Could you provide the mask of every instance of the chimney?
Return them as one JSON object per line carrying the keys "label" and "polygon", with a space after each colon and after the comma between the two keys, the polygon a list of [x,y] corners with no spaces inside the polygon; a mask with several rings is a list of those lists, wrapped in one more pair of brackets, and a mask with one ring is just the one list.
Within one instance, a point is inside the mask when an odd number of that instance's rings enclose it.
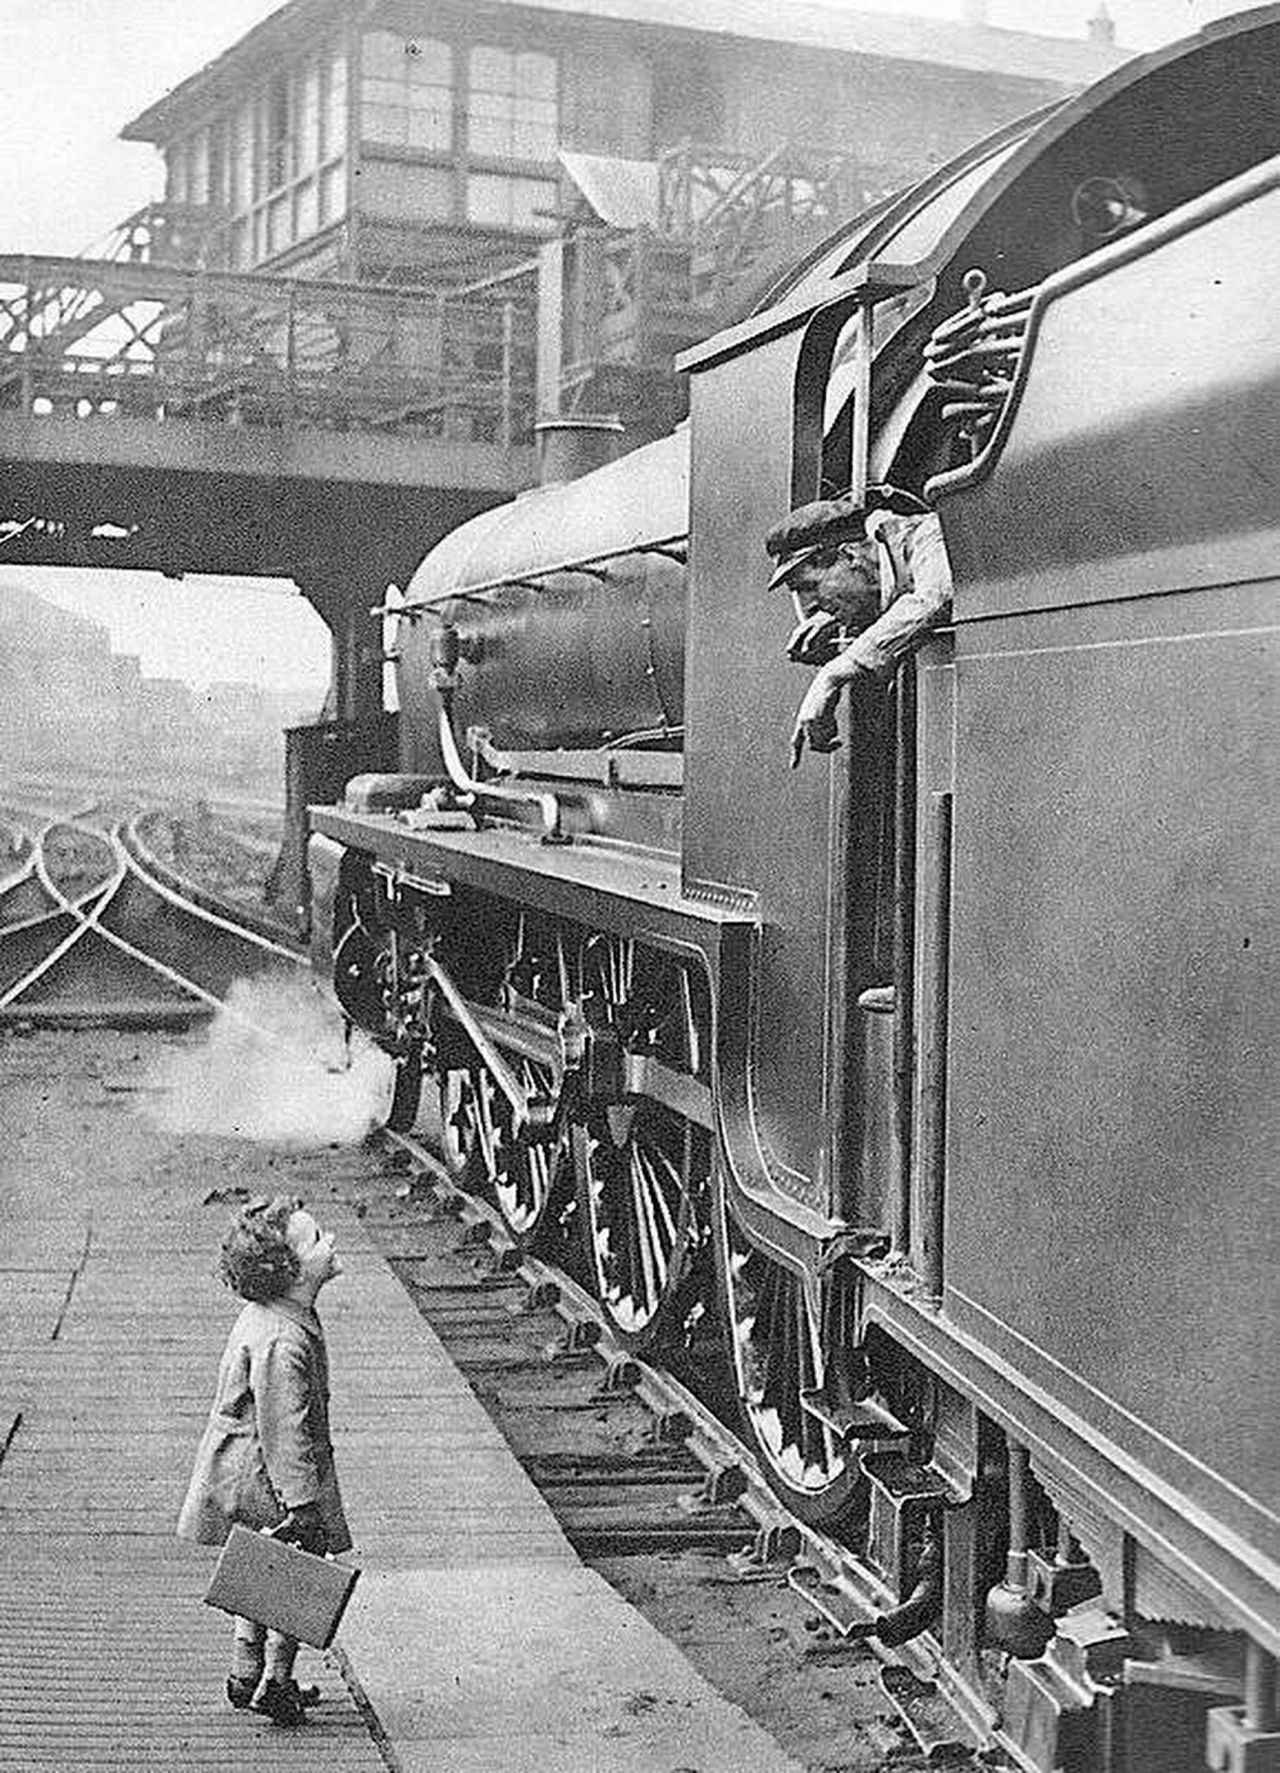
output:
{"label": "chimney", "polygon": [[624,426],[620,418],[616,415],[569,415],[549,417],[536,423],[535,430],[538,440],[538,483],[542,485],[573,480],[616,459],[620,455]]}
{"label": "chimney", "polygon": [[1107,7],[1106,0],[1099,0],[1098,11],[1088,20],[1087,31],[1089,42],[1097,47],[1110,48],[1114,47],[1116,40],[1116,27]]}

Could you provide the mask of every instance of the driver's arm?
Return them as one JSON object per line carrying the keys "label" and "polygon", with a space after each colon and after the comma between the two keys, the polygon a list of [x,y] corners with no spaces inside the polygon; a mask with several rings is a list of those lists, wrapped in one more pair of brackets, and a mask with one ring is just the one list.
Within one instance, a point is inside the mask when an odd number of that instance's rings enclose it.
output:
{"label": "driver's arm", "polygon": [[930,631],[949,617],[953,584],[940,522],[935,513],[919,518],[904,518],[878,511],[867,519],[867,530],[888,554],[898,592],[880,616],[816,672],[798,709],[791,742],[791,767],[797,767],[806,747],[824,755],[840,747],[836,710],[842,688],[863,673],[884,682]]}

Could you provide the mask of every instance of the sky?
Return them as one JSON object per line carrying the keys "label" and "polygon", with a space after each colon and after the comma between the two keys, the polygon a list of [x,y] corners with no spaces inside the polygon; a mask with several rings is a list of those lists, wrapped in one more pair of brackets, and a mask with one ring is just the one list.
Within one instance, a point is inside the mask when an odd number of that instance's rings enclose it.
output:
{"label": "sky", "polygon": [[[123,125],[277,9],[281,0],[0,0],[0,64],[6,75],[0,100],[0,137],[5,143],[4,179],[0,181],[0,253],[81,254],[103,247],[111,227],[159,194],[159,158],[149,145],[119,142]],[[310,607],[279,584],[266,591],[226,582],[190,581],[181,586],[136,575],[20,570],[0,563],[0,589],[17,578],[33,591],[109,625],[116,651],[140,652],[145,673],[185,677],[188,681],[241,680],[309,690],[328,681],[328,635]],[[1106,0],[1121,45],[1137,50],[1155,47],[1241,7],[1238,0]],[[994,27],[1080,37],[1099,0],[987,0],[988,19]],[[847,10],[876,11],[957,20],[963,0],[807,0]],[[696,24],[699,0],[687,0],[686,19]]]}

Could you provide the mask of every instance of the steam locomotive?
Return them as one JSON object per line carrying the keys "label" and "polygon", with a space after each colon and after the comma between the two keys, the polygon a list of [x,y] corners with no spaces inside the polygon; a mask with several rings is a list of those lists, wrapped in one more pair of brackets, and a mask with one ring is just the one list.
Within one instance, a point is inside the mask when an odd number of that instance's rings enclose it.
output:
{"label": "steam locomotive", "polygon": [[[611,462],[608,423],[553,428],[549,482],[447,536],[409,585],[399,625],[401,774],[353,780],[342,805],[312,810],[313,962],[349,1015],[397,1059],[390,1123],[411,1125],[429,1086],[450,1162],[486,1191],[519,1244],[568,1235],[619,1342],[656,1358],[725,1359],[745,1439],[794,1514],[844,1537],[865,1577],[848,1628],[897,1646],[920,1693],[945,1696],[971,1735],[1028,1768],[1137,1773],[1280,1767],[1276,1386],[1265,1334],[1276,1275],[1266,1074],[1279,1032],[1263,959],[1275,904],[1263,733],[1276,561],[1280,8],[1268,5],[1215,25],[990,140],[842,230],[778,281],[749,317],[689,353],[689,425]],[[769,583],[763,532],[799,502],[874,484],[905,488],[939,512],[955,579],[953,616],[894,677],[849,695],[841,750],[789,770],[788,737],[805,676],[784,654],[793,612]],[[554,462],[568,442],[600,464],[571,479]]]}

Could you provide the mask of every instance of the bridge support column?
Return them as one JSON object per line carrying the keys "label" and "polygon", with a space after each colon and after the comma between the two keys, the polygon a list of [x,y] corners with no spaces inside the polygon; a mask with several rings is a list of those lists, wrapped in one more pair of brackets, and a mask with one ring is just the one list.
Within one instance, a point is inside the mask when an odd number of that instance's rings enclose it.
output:
{"label": "bridge support column", "polygon": [[354,775],[392,770],[396,767],[396,721],[383,711],[382,621],[368,612],[383,601],[393,573],[382,574],[367,561],[346,570],[329,564],[323,572],[295,572],[295,581],[329,627],[331,638],[331,679],[327,718],[319,725],[292,730],[287,738],[285,835],[272,899],[304,934],[310,926],[310,892],[306,866],[307,806],[339,800],[346,782]]}
{"label": "bridge support column", "polygon": [[386,587],[380,587],[376,594],[345,609],[336,623],[331,623],[332,686],[336,719],[357,722],[376,720],[383,710],[383,686],[382,627],[380,619],[369,616],[368,609],[382,598]]}
{"label": "bridge support column", "polygon": [[325,620],[331,634],[331,706],[334,720],[354,723],[378,720],[383,708],[382,620],[369,614],[372,608],[384,601],[388,579],[372,572],[366,563],[347,574],[327,574],[302,581],[303,592]]}

